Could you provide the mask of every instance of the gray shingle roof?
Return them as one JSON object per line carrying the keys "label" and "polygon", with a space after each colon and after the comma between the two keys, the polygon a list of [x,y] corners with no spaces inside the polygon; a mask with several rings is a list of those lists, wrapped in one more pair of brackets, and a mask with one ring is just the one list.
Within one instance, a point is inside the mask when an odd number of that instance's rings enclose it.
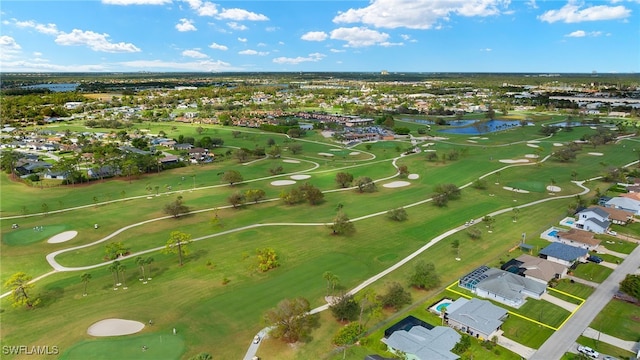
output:
{"label": "gray shingle roof", "polygon": [[449,351],[460,341],[461,335],[454,330],[448,327],[438,326],[430,330],[420,326],[414,326],[409,331],[403,330],[395,331],[386,341],[387,345],[393,348],[415,356],[419,359],[428,360],[454,360],[459,358],[459,356]]}
{"label": "gray shingle roof", "polygon": [[546,290],[546,285],[540,282],[533,280],[505,271],[499,269],[491,268],[485,273],[489,276],[477,285],[477,288],[499,296],[503,298],[518,302],[523,300],[527,295],[522,292],[525,291],[541,296]]}
{"label": "gray shingle roof", "polygon": [[571,262],[576,260],[581,257],[586,255],[589,251],[586,249],[572,246],[561,243],[555,242],[540,250],[540,254]]}
{"label": "gray shingle roof", "polygon": [[503,324],[501,319],[507,314],[507,310],[495,305],[488,301],[475,298],[469,300],[460,298],[446,308],[448,318],[462,324],[475,329],[485,334],[490,334]]}

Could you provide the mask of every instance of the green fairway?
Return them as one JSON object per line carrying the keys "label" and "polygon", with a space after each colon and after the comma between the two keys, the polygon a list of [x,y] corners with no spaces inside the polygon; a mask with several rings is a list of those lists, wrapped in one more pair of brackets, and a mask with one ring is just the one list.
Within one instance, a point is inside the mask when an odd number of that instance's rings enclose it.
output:
{"label": "green fairway", "polygon": [[[88,359],[103,360],[123,359],[175,360],[179,359],[185,350],[185,343],[182,335],[173,335],[171,329],[166,329],[164,333],[156,332],[147,334],[122,336],[87,340],[82,341],[72,346],[63,352],[59,359],[64,360],[84,360]],[[146,346],[146,350],[142,348]]]}
{"label": "green fairway", "polygon": [[26,245],[46,240],[55,235],[70,229],[70,226],[66,225],[46,225],[48,226],[25,228],[20,228],[7,233],[2,236],[2,241],[8,245]]}
{"label": "green fairway", "polygon": [[[638,159],[624,142],[582,148],[574,161],[562,162],[549,156],[563,144],[589,133],[589,128],[559,133],[548,139],[540,134],[539,122],[562,119],[540,116],[535,125],[486,135],[486,139],[447,134],[447,139],[421,140],[413,146],[410,139],[364,143],[349,149],[331,142],[315,132],[296,140],[254,129],[206,125],[203,135],[223,138],[226,146],[253,148],[265,146],[270,138],[284,150],[281,158],[252,158],[244,164],[226,154],[232,147],[213,148],[218,157],[213,163],[168,170],[131,179],[119,178],[73,186],[34,188],[0,175],[2,203],[0,280],[4,283],[16,271],[24,271],[35,278],[52,270],[44,256],[54,251],[62,251],[54,259],[64,267],[94,266],[90,270],[59,271],[36,282],[33,292],[43,300],[40,309],[12,308],[8,298],[2,299],[2,339],[9,344],[59,344],[65,359],[183,359],[205,351],[220,359],[241,359],[255,333],[264,327],[263,314],[283,299],[301,296],[309,300],[312,308],[326,304],[327,286],[322,274],[330,270],[340,279],[334,294],[345,293],[430,243],[430,247],[368,287],[380,295],[391,281],[407,286],[413,302],[397,314],[384,310],[383,317],[366,324],[374,334],[365,351],[353,349],[346,353],[355,355],[378,351],[381,327],[390,319],[410,313],[437,324],[440,319],[425,309],[442,295],[443,287],[481,265],[498,266],[523,253],[517,248],[524,232],[535,253],[549,243],[538,235],[565,217],[583,189],[572,181],[598,177],[610,166],[622,166]],[[292,347],[268,338],[257,355],[280,360],[334,358],[331,338],[342,325],[325,311],[309,342]],[[147,321],[154,318],[154,326],[137,335],[89,340],[85,330],[92,322],[112,317]],[[137,253],[165,247],[171,231],[187,232],[194,239],[181,267],[176,255],[153,251],[140,255],[155,259],[146,270],[153,279],[146,284],[138,280],[141,269],[135,261]],[[505,336],[533,348],[539,347],[553,330],[511,315],[504,325]],[[530,300],[517,312],[555,328],[570,315],[566,310],[547,302]],[[441,280],[441,286],[428,292],[408,287],[408,279],[418,261],[432,262]],[[132,255],[120,258],[126,290],[114,284],[114,275],[105,262],[105,246],[121,241]],[[323,199],[313,206],[304,201],[288,206],[280,196],[306,183],[323,191]],[[199,136],[191,124],[144,123],[135,125],[155,133],[161,130],[173,136]],[[374,179],[376,191],[360,192],[354,188],[340,188],[335,179],[338,172]],[[504,349],[487,349],[475,341],[469,354],[478,359],[512,359],[517,356]],[[265,273],[257,271],[257,249],[272,248],[277,253],[280,266]],[[460,187],[460,199],[451,199],[444,207],[435,206],[431,198],[442,183]],[[356,229],[352,235],[334,235],[329,228],[339,210],[348,216]],[[611,270],[592,263],[580,265],[574,275],[600,282]],[[231,207],[230,195],[256,189],[265,191],[264,200]],[[193,212],[176,218],[166,216],[162,208],[179,197]],[[597,192],[605,193],[610,184],[599,179],[588,181],[582,199],[590,202]],[[586,299],[593,289],[561,281],[556,288]],[[80,235],[66,243],[44,244],[47,238],[66,230],[76,230]],[[236,169],[244,180],[231,186],[221,180],[221,173]],[[465,227],[464,223],[503,210],[491,225],[482,221]],[[388,210],[404,208],[408,217],[403,222],[390,219]],[[629,252],[637,245],[621,241],[610,246],[613,251]],[[412,148],[435,150],[435,159],[426,151],[402,155],[405,150]],[[303,145],[302,153],[294,154],[286,149],[293,142]],[[459,226],[460,230],[431,245],[431,240]],[[397,177],[397,166],[405,166],[412,177]],[[80,275],[91,274],[86,297]],[[395,188],[383,186],[401,179],[409,185]],[[273,185],[276,180],[294,180],[295,184],[284,186]],[[553,184],[561,189],[553,195],[545,188]],[[62,127],[83,129],[81,124],[66,124]],[[631,234],[640,233],[636,223],[629,230]],[[538,140],[536,149],[527,145],[530,140]],[[170,333],[171,327],[179,328],[178,336]],[[519,163],[500,161],[517,159],[528,161]],[[410,123],[412,131],[424,125]],[[296,181],[291,175],[309,175]],[[528,192],[510,191],[506,186]]]}

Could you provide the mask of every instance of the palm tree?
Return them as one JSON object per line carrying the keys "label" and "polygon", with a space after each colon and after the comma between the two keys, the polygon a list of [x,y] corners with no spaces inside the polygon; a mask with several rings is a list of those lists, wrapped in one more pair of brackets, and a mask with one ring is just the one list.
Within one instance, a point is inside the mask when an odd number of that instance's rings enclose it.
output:
{"label": "palm tree", "polygon": [[145,280],[145,259],[144,259],[140,256],[138,256],[135,261],[136,263],[139,267],[140,272],[140,276],[139,280],[141,281]]}
{"label": "palm tree", "polygon": [[155,260],[151,257],[149,257],[145,259],[145,264],[148,265],[149,265],[148,270],[148,276],[147,280],[152,280],[151,273],[151,269],[150,264]]}
{"label": "palm tree", "polygon": [[119,273],[118,269],[120,264],[119,261],[114,261],[108,268],[109,271],[113,274],[114,280],[114,290],[117,290],[118,286],[122,284],[119,281]]}
{"label": "palm tree", "polygon": [[125,273],[126,271],[126,266],[122,264],[119,263],[117,267],[117,271],[122,274],[122,279],[123,289],[128,289],[125,279],[126,277]]}
{"label": "palm tree", "polygon": [[86,296],[87,294],[87,286],[92,277],[93,276],[89,273],[85,273],[81,275],[81,280],[84,284],[84,289],[83,296]]}

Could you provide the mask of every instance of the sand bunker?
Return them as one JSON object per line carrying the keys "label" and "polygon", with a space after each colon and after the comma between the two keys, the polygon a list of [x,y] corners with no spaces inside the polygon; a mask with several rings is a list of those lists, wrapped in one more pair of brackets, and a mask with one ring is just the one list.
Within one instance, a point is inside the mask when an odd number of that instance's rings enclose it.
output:
{"label": "sand bunker", "polygon": [[419,175],[417,174],[409,174],[408,177],[408,179],[413,180],[418,179],[419,177]]}
{"label": "sand bunker", "polygon": [[519,159],[515,160],[509,159],[500,159],[499,162],[511,164],[518,163],[528,163],[529,161],[530,160],[524,159]]}
{"label": "sand bunker", "polygon": [[361,153],[359,152],[350,152],[349,155],[354,156],[358,155]]}
{"label": "sand bunker", "polygon": [[503,189],[510,191],[512,191],[520,193],[529,193],[529,191],[520,189],[515,189],[511,187],[503,187]]}
{"label": "sand bunker", "polygon": [[271,181],[271,185],[276,186],[281,186],[292,185],[296,183],[296,181],[290,180],[277,180],[272,182]]}
{"label": "sand bunker", "polygon": [[318,155],[329,157],[333,157],[335,155],[330,153],[319,152]]}
{"label": "sand bunker", "polygon": [[388,183],[383,185],[383,187],[388,188],[396,188],[401,187],[408,186],[412,183],[410,183],[406,181],[393,181],[395,182]]}
{"label": "sand bunker", "polygon": [[427,152],[434,152],[437,150],[433,149],[428,149],[423,151]]}
{"label": "sand bunker", "polygon": [[312,176],[308,175],[300,174],[298,175],[294,175],[290,176],[291,179],[296,180],[303,180],[308,179]]}
{"label": "sand bunker", "polygon": [[434,145],[434,143],[425,143],[427,144],[423,144],[422,147],[428,147]]}
{"label": "sand bunker", "polygon": [[473,143],[477,143],[477,141],[473,140],[467,140],[467,142]]}
{"label": "sand bunker", "polygon": [[595,156],[601,156],[605,155],[603,153],[595,152],[590,152],[587,154]]}
{"label": "sand bunker", "polygon": [[283,162],[288,163],[300,163],[300,161],[296,160],[286,159],[284,160],[283,161]]}
{"label": "sand bunker", "polygon": [[535,148],[539,148],[539,145],[530,143],[527,143],[527,146]]}
{"label": "sand bunker", "polygon": [[547,186],[546,189],[551,192],[560,192],[561,190],[561,188],[557,186],[549,185],[551,186]]}
{"label": "sand bunker", "polygon": [[117,336],[133,334],[142,330],[146,326],[142,323],[137,321],[120,319],[104,319],[93,324],[88,328],[87,332],[89,335],[102,337],[105,336]]}
{"label": "sand bunker", "polygon": [[47,240],[48,243],[60,243],[68,241],[74,238],[79,233],[76,231],[67,231],[59,234],[55,235]]}
{"label": "sand bunker", "polygon": [[342,151],[342,149],[337,149],[333,148],[328,151]]}
{"label": "sand bunker", "polygon": [[529,141],[526,142],[529,143],[535,144],[540,143],[540,141],[536,140],[531,140]]}
{"label": "sand bunker", "polygon": [[553,146],[560,147],[564,145],[561,143],[553,143]]}
{"label": "sand bunker", "polygon": [[525,158],[539,158],[539,155],[535,154],[527,154],[526,153]]}

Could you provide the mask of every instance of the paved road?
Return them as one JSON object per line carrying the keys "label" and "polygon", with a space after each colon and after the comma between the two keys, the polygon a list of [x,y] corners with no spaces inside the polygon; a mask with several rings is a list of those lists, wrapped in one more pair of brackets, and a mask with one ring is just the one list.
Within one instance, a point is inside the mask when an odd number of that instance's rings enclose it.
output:
{"label": "paved road", "polygon": [[598,286],[592,295],[588,298],[580,309],[568,320],[566,324],[552,335],[538,350],[531,358],[531,360],[542,360],[559,359],[574,346],[575,341],[589,326],[596,316],[612,298],[618,289],[620,283],[627,274],[636,272],[640,264],[640,245],[617,267],[605,281]]}

